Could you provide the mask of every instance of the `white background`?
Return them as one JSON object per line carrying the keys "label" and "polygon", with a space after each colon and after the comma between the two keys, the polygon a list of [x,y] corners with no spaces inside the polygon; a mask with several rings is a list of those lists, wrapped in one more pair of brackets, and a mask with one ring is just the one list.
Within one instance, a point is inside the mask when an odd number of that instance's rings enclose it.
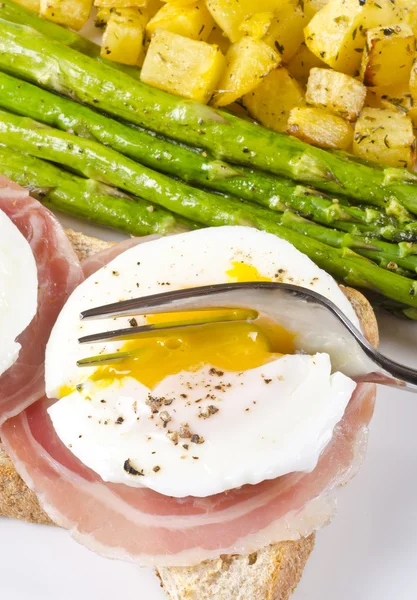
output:
{"label": "white background", "polygon": [[[372,422],[368,456],[358,476],[339,493],[339,511],[332,524],[317,535],[316,547],[309,561],[301,583],[294,596],[294,600],[417,600],[417,395],[380,388],[375,416]],[[102,559],[75,543],[66,532],[50,527],[31,525],[0,518],[0,597],[9,600],[115,600],[165,600],[158,581],[151,570],[139,569],[132,565]],[[384,315],[379,315],[383,351],[397,359],[417,368],[417,323],[402,322]],[[110,239],[117,239],[117,235],[82,224],[82,231]],[[76,222],[63,218],[64,223],[77,226]]]}

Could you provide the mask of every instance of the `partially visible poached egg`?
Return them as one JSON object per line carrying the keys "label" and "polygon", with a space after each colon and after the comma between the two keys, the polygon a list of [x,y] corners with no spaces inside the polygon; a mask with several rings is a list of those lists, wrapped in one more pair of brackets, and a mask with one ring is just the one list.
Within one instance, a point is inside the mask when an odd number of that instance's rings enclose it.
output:
{"label": "partially visible poached egg", "polygon": [[4,212],[0,210],[0,328],[1,334],[0,357],[0,375],[10,368],[17,360],[21,346],[16,339],[28,326],[36,314],[37,310],[38,282],[36,262],[29,244],[19,230]]}
{"label": "partially visible poached egg", "polygon": [[[341,373],[332,373],[328,354],[294,354],[294,333],[272,323],[246,319],[226,324],[214,324],[157,335],[144,339],[79,346],[78,337],[105,330],[161,322],[161,315],[103,321],[79,321],[79,312],[98,305],[183,288],[238,281],[281,281],[310,288],[328,297],[358,326],[358,321],[350,304],[333,279],[288,243],[272,235],[245,227],[223,227],[202,230],[148,242],[126,251],[79,286],[67,302],[53,330],[46,352],[46,387],[49,397],[60,399],[48,410],[60,440],[85,464],[107,481],[135,486],[143,485],[169,496],[207,496],[248,484],[254,484],[292,472],[313,470],[343,414],[356,384]],[[113,353],[122,350],[129,356],[117,363],[94,368],[78,368],[75,361],[88,356]],[[196,315],[171,315],[170,321]]]}

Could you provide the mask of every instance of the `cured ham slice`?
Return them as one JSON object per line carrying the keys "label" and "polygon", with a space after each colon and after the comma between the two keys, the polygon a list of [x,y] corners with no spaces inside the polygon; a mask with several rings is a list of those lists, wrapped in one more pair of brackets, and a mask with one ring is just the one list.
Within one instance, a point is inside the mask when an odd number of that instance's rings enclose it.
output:
{"label": "cured ham slice", "polygon": [[250,553],[269,543],[298,538],[309,534],[323,525],[331,518],[334,507],[332,492],[351,477],[359,467],[363,454],[368,424],[373,412],[375,393],[374,384],[359,384],[340,423],[336,427],[332,441],[323,453],[315,470],[310,473],[294,473],[253,486],[248,486],[206,498],[169,498],[146,488],[133,488],[120,484],[107,484],[78,461],[56,436],[47,411],[50,401],[44,399],[4,424],[1,429],[2,440],[20,475],[37,494],[43,508],[56,523],[68,529],[78,541],[107,557],[133,561],[143,565],[174,566],[191,565],[224,553]]}
{"label": "cured ham slice", "polygon": [[6,419],[19,413],[44,395],[44,361],[45,347],[55,320],[70,293],[83,279],[83,274],[78,260],[61,226],[52,213],[31,197],[27,191],[0,175],[0,208],[12,221],[29,242],[37,264],[39,288],[38,293],[38,312],[30,325],[18,338],[21,348],[17,362],[0,377],[0,423]]}

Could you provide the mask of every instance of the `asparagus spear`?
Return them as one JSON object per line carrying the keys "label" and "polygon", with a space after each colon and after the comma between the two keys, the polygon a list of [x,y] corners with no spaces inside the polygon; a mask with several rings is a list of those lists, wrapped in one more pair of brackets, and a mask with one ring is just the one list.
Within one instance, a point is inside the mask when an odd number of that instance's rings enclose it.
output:
{"label": "asparagus spear", "polygon": [[[235,225],[250,225],[274,234],[292,244],[306,254],[320,266],[348,284],[371,289],[394,300],[412,307],[417,307],[417,282],[379,267],[374,263],[358,255],[349,248],[334,248],[305,235],[302,227],[300,232],[282,225],[279,221],[280,215],[242,201],[196,189],[151,170],[96,142],[46,127],[29,119],[0,112],[0,143],[18,151],[24,150],[31,155],[65,165],[99,181],[115,186],[154,202],[184,217],[208,226]],[[322,227],[323,232],[331,230]]]}
{"label": "asparagus spear", "polygon": [[403,243],[398,244],[393,244],[360,236],[354,236],[350,234],[345,234],[335,230],[326,228],[311,222],[289,211],[285,211],[280,218],[280,223],[285,226],[296,231],[302,232],[307,236],[337,248],[351,248],[360,254],[374,261],[384,268],[408,276],[415,277],[417,273],[417,244]]}
{"label": "asparagus spear", "polygon": [[378,309],[382,309],[392,314],[397,317],[409,319],[417,321],[417,309],[415,308],[408,307],[405,305],[391,300],[376,293],[373,293],[369,291],[365,291],[365,295],[369,301],[374,307]]}
{"label": "asparagus spear", "polygon": [[393,241],[417,241],[417,221],[401,225],[374,208],[363,209],[343,204],[337,199],[331,199],[322,194],[286,179],[242,166],[234,167],[210,157],[207,152],[195,151],[156,136],[138,128],[132,128],[98,113],[91,109],[0,72],[0,107],[42,122],[65,131],[69,130],[81,136],[95,139],[151,168],[179,177],[183,180],[252,201],[281,212],[288,207],[315,221],[354,234],[364,234]]}
{"label": "asparagus spear", "polygon": [[[173,214],[139,199],[133,201],[116,190],[94,180],[86,180],[59,169],[51,164],[40,159],[0,147],[0,170],[9,177],[25,187],[36,188],[44,203],[52,208],[62,210],[78,217],[89,218],[101,224],[123,230],[134,235],[144,235],[150,233],[169,233],[176,230],[184,230],[193,228],[192,223],[179,218],[175,218]],[[402,274],[405,269],[414,275],[417,271],[417,244],[406,244],[396,245],[352,236],[318,226],[286,210],[276,218],[282,225],[338,248],[349,247],[373,260],[385,268]],[[54,131],[36,130],[37,135],[27,147],[28,152],[34,151],[34,145],[45,144]],[[62,157],[47,152],[46,157],[62,161]],[[0,133],[0,140],[4,143],[7,138]],[[69,160],[65,164],[72,167],[75,163]],[[56,138],[52,136],[52,147],[56,142]],[[50,133],[46,139],[42,133]],[[0,121],[5,115],[0,113]]]}
{"label": "asparagus spear", "polygon": [[59,42],[114,68],[122,71],[136,78],[140,78],[140,73],[139,69],[111,61],[101,57],[100,52],[100,46],[71,30],[50,21],[44,19],[33,12],[9,0],[1,0],[0,5],[0,19],[31,28],[39,33]]}
{"label": "asparagus spear", "polygon": [[82,178],[61,170],[49,163],[22,153],[14,151],[9,148],[0,147],[0,172],[27,189],[44,204],[50,208],[75,216],[91,220],[101,225],[121,230],[136,236],[141,236],[155,233],[166,234],[195,229],[195,225],[187,220],[177,216],[162,208],[136,197],[130,197],[102,183],[89,179]]}
{"label": "asparagus spear", "polygon": [[0,69],[72,97],[136,124],[186,143],[211,151],[216,158],[249,165],[311,185],[331,194],[341,194],[365,203],[378,206],[397,218],[409,219],[408,210],[417,213],[417,176],[406,170],[367,164],[343,153],[332,153],[309,145],[293,137],[273,132],[225,112],[221,112],[195,102],[182,99],[135,81],[127,75],[23,26],[3,21],[0,28]]}

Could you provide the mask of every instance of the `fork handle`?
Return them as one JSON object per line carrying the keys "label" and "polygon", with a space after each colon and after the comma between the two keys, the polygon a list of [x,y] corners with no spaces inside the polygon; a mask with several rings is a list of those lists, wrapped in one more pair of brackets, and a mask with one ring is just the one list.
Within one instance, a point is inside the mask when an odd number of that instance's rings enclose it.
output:
{"label": "fork handle", "polygon": [[417,393],[417,370],[402,364],[396,362],[382,354],[376,352],[376,356],[373,357],[374,361],[377,362],[382,369],[379,371],[372,372],[366,375],[355,378],[357,382],[370,382],[380,384],[385,386],[398,388],[407,391]]}

